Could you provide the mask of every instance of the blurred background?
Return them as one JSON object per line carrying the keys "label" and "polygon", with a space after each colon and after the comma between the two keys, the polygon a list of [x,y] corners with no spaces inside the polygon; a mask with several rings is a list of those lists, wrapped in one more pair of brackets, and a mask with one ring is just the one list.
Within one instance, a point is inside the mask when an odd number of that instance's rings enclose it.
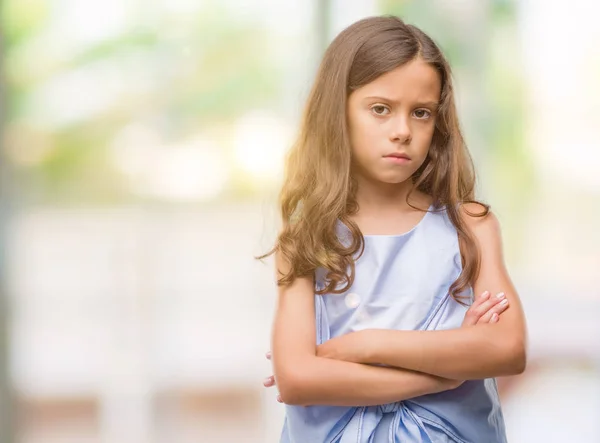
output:
{"label": "blurred background", "polygon": [[594,0],[304,0],[0,0],[1,125],[0,264],[0,443],[161,443],[278,442],[284,407],[275,401],[276,391],[261,387],[271,368],[266,360],[275,296],[273,261],[259,262],[252,257],[270,249],[278,226],[276,202],[283,157],[295,133],[302,107],[324,48],[341,29],[365,16],[391,12],[424,29],[443,47],[454,69],[462,122],[478,170],[480,197],[489,202],[503,225],[507,264],[525,305],[530,332],[530,363],[524,375],[499,380],[510,442],[600,442],[600,290],[597,282],[600,268],[600,30],[596,20],[600,7]]}

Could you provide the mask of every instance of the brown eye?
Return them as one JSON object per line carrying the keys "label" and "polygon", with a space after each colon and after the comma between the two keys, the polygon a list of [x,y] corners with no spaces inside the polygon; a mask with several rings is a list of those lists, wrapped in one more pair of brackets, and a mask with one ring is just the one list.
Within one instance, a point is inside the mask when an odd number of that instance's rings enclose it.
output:
{"label": "brown eye", "polygon": [[371,111],[375,114],[379,116],[381,116],[389,114],[390,111],[388,107],[383,105],[376,105],[371,107]]}
{"label": "brown eye", "polygon": [[431,115],[430,111],[423,109],[419,109],[413,112],[416,118],[421,119],[426,119],[430,117]]}

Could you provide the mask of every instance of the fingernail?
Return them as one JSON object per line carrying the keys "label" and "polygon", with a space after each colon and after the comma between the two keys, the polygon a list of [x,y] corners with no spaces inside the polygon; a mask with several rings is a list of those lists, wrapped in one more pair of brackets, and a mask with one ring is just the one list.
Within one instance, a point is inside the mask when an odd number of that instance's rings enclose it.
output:
{"label": "fingernail", "polygon": [[505,297],[505,293],[501,292],[502,293],[499,293],[495,296],[500,299],[501,299]]}
{"label": "fingernail", "polygon": [[272,381],[272,377],[268,377],[264,379],[264,383],[268,383]]}
{"label": "fingernail", "polygon": [[494,313],[491,318],[491,322],[497,322],[498,318],[498,314]]}
{"label": "fingernail", "polygon": [[501,301],[500,304],[501,305],[505,305],[509,303],[508,299],[505,299]]}
{"label": "fingernail", "polygon": [[485,298],[489,297],[490,294],[489,291],[484,291],[481,296],[483,298]]}
{"label": "fingernail", "polygon": [[283,403],[280,395],[277,396],[277,400],[279,403]]}

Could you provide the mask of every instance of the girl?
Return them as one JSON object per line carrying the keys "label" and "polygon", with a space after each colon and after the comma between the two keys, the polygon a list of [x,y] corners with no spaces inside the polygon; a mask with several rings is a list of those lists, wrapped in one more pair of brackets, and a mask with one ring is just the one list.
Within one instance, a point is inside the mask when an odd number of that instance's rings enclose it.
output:
{"label": "girl", "polygon": [[[287,414],[280,442],[309,443],[506,442],[505,431],[494,377],[521,373],[525,367],[525,322],[520,302],[503,263],[499,225],[488,206],[475,202],[472,164],[459,127],[449,65],[434,42],[419,29],[392,16],[363,19],[343,31],[327,49],[307,104],[298,141],[290,152],[281,198],[283,226],[274,249],[279,291],[272,341],[273,378],[266,385],[277,384]],[[473,293],[482,295],[467,309]]]}

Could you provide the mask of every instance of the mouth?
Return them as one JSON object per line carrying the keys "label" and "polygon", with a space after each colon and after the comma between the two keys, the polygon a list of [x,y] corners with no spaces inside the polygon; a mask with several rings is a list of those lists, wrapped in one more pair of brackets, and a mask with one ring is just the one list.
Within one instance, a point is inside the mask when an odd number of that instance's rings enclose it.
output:
{"label": "mouth", "polygon": [[405,163],[411,160],[411,158],[407,155],[403,153],[390,153],[392,154],[385,155],[384,158],[395,163]]}

